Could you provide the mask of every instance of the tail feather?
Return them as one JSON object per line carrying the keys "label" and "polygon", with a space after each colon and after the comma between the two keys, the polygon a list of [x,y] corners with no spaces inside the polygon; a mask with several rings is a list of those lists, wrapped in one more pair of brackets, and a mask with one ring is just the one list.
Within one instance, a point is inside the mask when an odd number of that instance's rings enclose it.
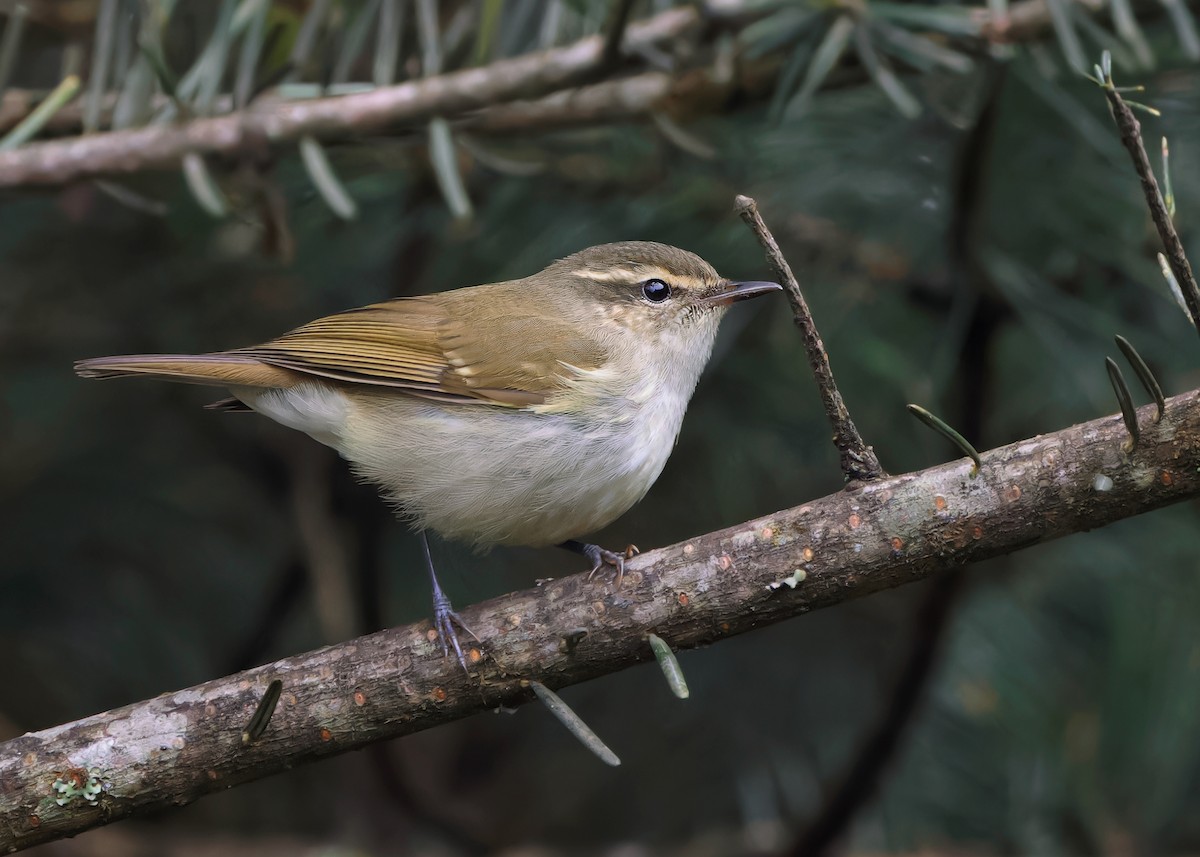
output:
{"label": "tail feather", "polygon": [[289,387],[296,383],[298,376],[296,372],[266,364],[251,357],[226,353],[195,355],[125,355],[95,358],[78,361],[74,367],[79,377],[101,379],[132,376],[156,376],[169,380],[206,385],[262,387]]}
{"label": "tail feather", "polygon": [[230,397],[223,399],[204,405],[204,409],[225,412],[232,412],[243,413],[243,412],[254,413],[253,409],[237,398]]}

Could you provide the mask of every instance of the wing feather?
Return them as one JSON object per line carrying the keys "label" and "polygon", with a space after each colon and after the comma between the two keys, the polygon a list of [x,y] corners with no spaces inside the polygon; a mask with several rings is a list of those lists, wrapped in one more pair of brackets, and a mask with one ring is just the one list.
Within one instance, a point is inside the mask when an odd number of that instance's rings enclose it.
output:
{"label": "wing feather", "polygon": [[[572,373],[569,366],[596,368],[605,356],[599,347],[579,347],[571,321],[553,307],[540,309],[536,313],[511,311],[512,306],[526,306],[529,301],[511,301],[522,280],[419,297],[394,299],[317,319],[266,343],[226,353],[248,356],[272,366],[346,383],[388,387],[443,402],[490,404],[519,408],[539,405],[565,388]],[[478,301],[483,290],[492,290],[492,301]],[[490,310],[499,306],[511,310],[497,314]]]}

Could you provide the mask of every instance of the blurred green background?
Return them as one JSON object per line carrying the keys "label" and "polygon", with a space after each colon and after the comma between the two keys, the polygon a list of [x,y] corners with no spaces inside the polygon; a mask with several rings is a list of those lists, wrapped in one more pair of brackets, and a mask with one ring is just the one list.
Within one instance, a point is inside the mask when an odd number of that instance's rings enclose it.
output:
{"label": "blurred green background", "polygon": [[[1118,332],[1136,344],[1170,395],[1199,386],[1194,333],[1168,293],[1153,256],[1157,246],[1131,167],[1096,86],[1070,72],[1052,28],[1008,51],[944,40],[971,57],[971,69],[918,71],[897,63],[919,115],[903,116],[894,98],[856,73],[851,55],[809,104],[794,102],[802,71],[836,13],[824,8],[792,32],[783,20],[721,37],[745,54],[779,55],[783,73],[764,96],[739,98],[677,124],[713,152],[684,151],[652,121],[630,121],[484,140],[490,159],[458,151],[473,218],[452,216],[418,133],[341,141],[327,152],[360,211],[350,223],[333,216],[289,150],[266,173],[285,205],[294,258],[282,259],[230,163],[211,164],[238,211],[220,221],[200,210],[177,173],[136,175],[124,183],[167,207],[163,215],[132,209],[91,183],[3,196],[0,225],[0,737],[12,737],[372,630],[426,617],[430,605],[417,542],[329,450],[257,417],[204,412],[213,391],[148,382],[97,384],[74,377],[72,360],[109,353],[206,351],[254,343],[325,313],[377,300],[526,275],[585,245],[630,238],[668,242],[698,252],[730,278],[769,277],[756,241],[731,210],[736,193],[753,195],[802,282],[854,419],[891,473],[922,468],[956,453],[903,412],[914,401],[946,417],[982,450],[1116,410],[1102,362]],[[676,701],[652,665],[563,691],[563,696],[623,758],[619,769],[604,768],[538,706],[480,717],[311,766],[33,852],[41,854],[723,854],[771,852],[795,845],[838,793],[851,796],[842,853],[1179,854],[1200,852],[1200,583],[1195,502],[967,569],[964,576],[878,595],[680,656],[693,697]],[[645,500],[596,539],[603,544],[663,545],[838,490],[841,476],[789,311],[778,299],[732,311],[667,469]],[[1195,257],[1200,200],[1200,73],[1171,14],[1138,7],[1155,68],[1117,69],[1164,115],[1142,120],[1151,152],[1168,135],[1180,232]],[[462,545],[434,542],[442,583],[460,605],[584,568],[564,552],[500,549],[478,557]],[[70,33],[33,21],[16,83],[44,86]],[[508,2],[500,15],[533,30],[556,3]],[[172,38],[207,32],[211,10],[193,8]],[[574,3],[557,12],[599,28],[605,10]],[[800,14],[806,4],[759,4],[758,14]],[[839,793],[855,762],[869,774]],[[511,159],[538,167],[537,175],[513,175]],[[517,36],[493,54],[529,49]]]}

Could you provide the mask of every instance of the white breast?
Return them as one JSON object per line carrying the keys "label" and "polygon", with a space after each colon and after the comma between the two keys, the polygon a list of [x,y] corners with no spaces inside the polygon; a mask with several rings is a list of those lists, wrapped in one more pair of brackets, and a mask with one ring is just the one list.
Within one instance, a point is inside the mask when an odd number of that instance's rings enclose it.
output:
{"label": "white breast", "polygon": [[550,545],[581,536],[607,525],[643,497],[661,471],[675,442],[687,399],[650,402],[629,419],[619,422],[598,422],[567,414],[544,414],[474,405],[446,405],[403,396],[355,396],[338,448],[362,476],[380,485],[406,516],[444,536],[481,544]]}

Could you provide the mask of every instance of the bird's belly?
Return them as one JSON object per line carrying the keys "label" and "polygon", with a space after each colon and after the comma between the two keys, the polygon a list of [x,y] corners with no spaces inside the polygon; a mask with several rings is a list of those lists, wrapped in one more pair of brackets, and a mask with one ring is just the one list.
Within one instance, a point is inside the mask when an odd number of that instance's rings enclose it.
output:
{"label": "bird's belly", "polygon": [[584,423],[573,415],[536,413],[472,405],[446,405],[395,395],[391,396],[355,396],[337,447],[363,477],[381,486],[407,518],[442,535],[484,545],[499,544],[537,546],[554,544],[592,532],[610,523],[640,499],[658,477],[670,453],[682,419],[683,407],[647,409],[622,422]]}

